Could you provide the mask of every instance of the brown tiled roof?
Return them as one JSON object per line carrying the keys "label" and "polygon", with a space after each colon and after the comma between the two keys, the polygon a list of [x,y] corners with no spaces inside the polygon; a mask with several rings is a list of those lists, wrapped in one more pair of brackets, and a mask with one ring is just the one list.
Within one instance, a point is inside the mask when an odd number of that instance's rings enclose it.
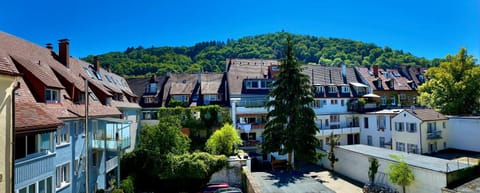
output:
{"label": "brown tiled roof", "polygon": [[57,126],[64,125],[62,121],[52,116],[45,110],[45,106],[41,104],[32,103],[24,102],[16,102],[15,111],[15,127],[16,131],[20,134],[26,132],[32,132],[51,131],[55,130]]}
{"label": "brown tiled roof", "polygon": [[[414,90],[408,85],[408,81],[409,81],[406,77],[402,76],[397,69],[385,69],[379,68],[378,77],[373,76],[373,68],[361,67],[355,67],[355,68],[363,79],[366,81],[373,90]],[[378,79],[382,81],[382,87],[378,88],[374,82]],[[393,89],[392,89],[388,86],[387,81],[393,79],[394,83],[393,85],[394,85]]]}
{"label": "brown tiled roof", "polygon": [[227,76],[229,91],[232,94],[242,94],[243,82],[246,79],[261,79],[268,78],[268,69],[270,65],[280,65],[279,61],[275,60],[251,59],[228,59],[226,64],[230,63],[228,69]]}
{"label": "brown tiled roof", "polygon": [[36,64],[35,64],[28,60],[20,56],[12,56],[13,60],[24,68],[30,72],[35,76],[44,84],[48,87],[59,88],[64,88],[48,65],[49,64],[42,64],[40,61]]}
{"label": "brown tiled roof", "polygon": [[11,61],[9,56],[0,48],[0,74],[17,76],[20,75],[20,74],[16,68],[15,67],[14,63]]}
{"label": "brown tiled roof", "polygon": [[203,73],[201,76],[201,93],[204,94],[215,94],[219,93],[220,87],[222,84],[223,77],[223,73]]}
{"label": "brown tiled roof", "polygon": [[167,85],[169,85],[169,94],[172,95],[192,95],[198,81],[198,74],[171,74],[169,79],[168,80]]}
{"label": "brown tiled roof", "polygon": [[442,114],[432,109],[417,109],[413,110],[410,109],[406,110],[406,111],[423,121],[429,121],[442,120],[446,120],[447,118]]}

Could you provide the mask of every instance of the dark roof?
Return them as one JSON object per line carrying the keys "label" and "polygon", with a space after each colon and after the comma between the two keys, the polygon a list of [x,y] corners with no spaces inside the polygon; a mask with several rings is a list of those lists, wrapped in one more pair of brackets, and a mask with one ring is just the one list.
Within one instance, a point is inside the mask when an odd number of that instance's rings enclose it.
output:
{"label": "dark roof", "polygon": [[442,114],[432,109],[414,109],[416,110],[407,109],[406,111],[408,112],[419,119],[423,121],[431,121],[442,120],[446,120],[447,118]]}
{"label": "dark roof", "polygon": [[166,84],[167,87],[168,85],[168,93],[171,95],[189,95],[193,94],[193,92],[198,82],[198,78],[199,74],[171,74]]}
{"label": "dark roof", "polygon": [[[409,80],[406,77],[402,76],[398,69],[387,69],[379,68],[378,71],[378,77],[376,77],[373,73],[373,66],[372,68],[362,67],[355,67],[355,68],[359,74],[369,85],[373,90],[400,90],[405,91],[416,90],[411,88],[409,84]],[[382,87],[381,88],[377,87],[376,82],[379,80],[383,81],[382,82]],[[389,87],[388,82],[394,80],[393,89]]]}
{"label": "dark roof", "polygon": [[[345,67],[345,77],[343,72],[342,67],[337,67],[317,65],[304,65],[303,68],[302,73],[310,77],[310,83],[316,87],[323,87],[324,92],[315,92],[315,98],[320,98],[353,97],[358,95],[349,83],[359,83],[361,82],[357,77],[353,68],[349,67]],[[337,90],[333,93],[329,92],[329,87],[335,87]],[[350,88],[348,92],[342,92],[342,87],[346,87]]]}
{"label": "dark roof", "polygon": [[[132,90],[134,94],[141,97],[138,101],[141,107],[158,107],[162,106],[162,102],[164,89],[164,85],[166,80],[166,77],[161,76],[163,77],[155,77],[154,80],[150,77],[151,78],[130,78],[126,80]],[[153,82],[152,81],[157,83],[157,89],[156,93],[145,93],[145,89],[149,83]],[[144,103],[144,96],[148,96],[153,97],[159,102],[157,103]]]}
{"label": "dark roof", "polygon": [[[261,59],[231,59],[227,60],[228,67],[227,78],[228,86],[230,94],[241,94],[247,90],[243,88],[243,81],[246,79],[268,79],[268,70],[269,66],[274,65],[280,65],[279,61],[275,60]],[[261,94],[266,94],[264,93],[258,93]]]}

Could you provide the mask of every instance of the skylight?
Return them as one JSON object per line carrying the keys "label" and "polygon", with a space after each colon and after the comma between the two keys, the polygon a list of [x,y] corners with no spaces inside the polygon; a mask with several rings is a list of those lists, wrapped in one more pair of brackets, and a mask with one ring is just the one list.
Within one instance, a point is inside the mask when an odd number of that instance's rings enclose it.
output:
{"label": "skylight", "polygon": [[87,68],[84,68],[87,74],[90,78],[94,78],[94,76],[92,72]]}
{"label": "skylight", "polygon": [[102,80],[102,76],[100,72],[96,71],[95,73],[97,78],[99,79],[97,80]]}

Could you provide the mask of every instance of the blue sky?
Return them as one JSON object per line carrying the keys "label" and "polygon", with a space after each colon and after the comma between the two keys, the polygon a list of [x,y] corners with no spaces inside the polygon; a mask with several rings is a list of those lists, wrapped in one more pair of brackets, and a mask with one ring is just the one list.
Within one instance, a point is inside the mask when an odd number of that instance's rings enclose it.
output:
{"label": "blue sky", "polygon": [[70,38],[71,55],[78,57],[105,53],[111,51],[123,51],[130,46],[176,46],[185,45],[189,46],[201,41],[217,40],[224,41],[228,38],[237,39],[244,36],[278,32],[282,30],[293,33],[327,37],[347,38],[403,50],[417,56],[429,58],[443,57],[447,54],[454,54],[463,46],[467,48],[469,53],[478,58],[480,54],[480,4],[478,0],[424,1],[407,0],[403,1],[367,0],[363,1],[347,0],[324,0],[308,1],[302,0],[288,1],[284,0],[266,1],[255,0],[233,1],[224,0],[212,1],[139,0],[133,1],[109,0],[51,0],[39,1],[14,0],[4,2],[0,22],[0,30],[41,45],[53,42],[56,50],[57,39]]}

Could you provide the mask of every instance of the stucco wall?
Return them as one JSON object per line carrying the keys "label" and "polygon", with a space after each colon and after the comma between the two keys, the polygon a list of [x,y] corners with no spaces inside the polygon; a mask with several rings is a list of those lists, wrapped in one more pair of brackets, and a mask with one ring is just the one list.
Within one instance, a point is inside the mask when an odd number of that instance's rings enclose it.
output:
{"label": "stucco wall", "polygon": [[[370,165],[368,160],[369,156],[340,148],[336,148],[334,151],[339,161],[335,163],[335,171],[350,178],[364,183],[368,183],[368,169]],[[415,181],[411,185],[406,188],[406,192],[425,193],[436,193],[441,192],[441,188],[446,187],[446,174],[439,172],[411,166],[413,172],[415,177]],[[384,184],[395,188],[401,192],[401,187],[392,184],[388,179],[387,174],[389,165],[393,163],[392,161],[379,158],[377,158],[380,164],[376,178],[376,184]],[[330,162],[324,157],[320,163],[325,167],[330,169]]]}
{"label": "stucco wall", "polygon": [[10,170],[9,166],[11,162],[10,151],[10,146],[12,127],[12,94],[13,84],[14,78],[9,76],[4,76],[0,75],[0,192],[11,192],[10,188],[11,181]]}
{"label": "stucco wall", "polygon": [[449,121],[447,145],[450,148],[472,151],[480,152],[480,147],[479,143],[480,135],[480,117],[449,117]]}
{"label": "stucco wall", "polygon": [[[368,136],[372,136],[372,146],[379,147],[380,147],[380,137],[384,137],[385,139],[385,143],[391,142],[392,138],[391,123],[391,119],[390,115],[360,115],[359,121],[360,123],[360,143],[363,144],[368,144]],[[386,122],[386,126],[383,130],[379,130],[378,121],[379,116],[380,117],[385,117]],[[365,118],[368,118],[368,128],[365,128]]]}

